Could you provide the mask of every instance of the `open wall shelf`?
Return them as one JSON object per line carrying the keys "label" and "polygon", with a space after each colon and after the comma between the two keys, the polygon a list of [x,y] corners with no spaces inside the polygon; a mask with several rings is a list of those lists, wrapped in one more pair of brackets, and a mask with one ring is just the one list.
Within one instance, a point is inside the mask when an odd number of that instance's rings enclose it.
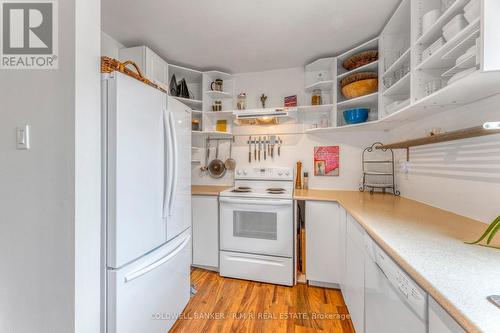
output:
{"label": "open wall shelf", "polygon": [[446,142],[466,139],[469,138],[500,134],[500,129],[486,129],[482,126],[479,126],[458,130],[448,132],[431,136],[414,139],[381,146],[376,149],[407,149],[407,160],[409,161],[410,156],[409,149],[413,147]]}

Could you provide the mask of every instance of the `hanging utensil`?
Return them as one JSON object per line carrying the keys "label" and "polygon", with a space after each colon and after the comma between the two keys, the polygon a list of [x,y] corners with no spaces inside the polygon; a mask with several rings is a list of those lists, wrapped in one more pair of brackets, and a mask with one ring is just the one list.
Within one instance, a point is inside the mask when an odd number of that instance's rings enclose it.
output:
{"label": "hanging utensil", "polygon": [[231,139],[230,144],[229,157],[225,162],[225,167],[226,169],[231,171],[235,170],[236,166],[236,162],[232,157],[232,147],[233,143]]}
{"label": "hanging utensil", "polygon": [[281,138],[279,136],[278,138],[278,156],[281,156],[281,151],[282,143],[283,143]]}
{"label": "hanging utensil", "polygon": [[254,144],[254,159],[256,162],[257,158],[257,137],[256,137],[253,142]]}
{"label": "hanging utensil", "polygon": [[259,162],[261,161],[261,157],[262,141],[262,137],[259,137],[258,144],[258,158]]}
{"label": "hanging utensil", "polygon": [[274,136],[270,136],[271,152],[271,158],[274,158],[274,147],[276,143],[276,136],[272,135]]}
{"label": "hanging utensil", "polygon": [[205,151],[206,149],[205,157],[205,161],[204,166],[200,167],[201,171],[205,172],[208,171],[209,160],[210,154],[210,142],[208,138],[205,141]]}
{"label": "hanging utensil", "polygon": [[264,136],[263,145],[264,160],[268,159],[267,158],[267,136]]}
{"label": "hanging utensil", "polygon": [[249,151],[249,163],[251,163],[252,159],[251,160],[252,155],[251,150],[251,141],[252,137],[250,136],[248,141]]}
{"label": "hanging utensil", "polygon": [[226,173],[226,169],[224,164],[225,163],[218,159],[219,147],[219,141],[217,141],[216,152],[215,159],[211,161],[208,167],[209,175],[214,178],[219,179],[217,178],[222,178],[225,174]]}

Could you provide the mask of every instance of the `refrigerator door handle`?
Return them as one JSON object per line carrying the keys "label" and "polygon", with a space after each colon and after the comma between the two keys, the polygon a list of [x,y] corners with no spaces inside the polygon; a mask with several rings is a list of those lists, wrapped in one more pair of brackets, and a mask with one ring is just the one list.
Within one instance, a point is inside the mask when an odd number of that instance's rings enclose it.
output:
{"label": "refrigerator door handle", "polygon": [[169,199],[168,215],[172,217],[175,200],[175,193],[177,189],[178,177],[178,150],[177,135],[175,127],[175,121],[172,112],[169,112],[169,119],[171,140],[173,149],[172,150],[173,154],[172,159],[172,164],[173,166],[171,174],[172,175],[171,179],[171,183]]}
{"label": "refrigerator door handle", "polygon": [[172,166],[171,168],[172,160],[172,155],[170,131],[170,118],[168,110],[164,110],[163,115],[164,115],[163,119],[164,129],[164,194],[162,216],[166,220],[168,213],[168,204],[170,200],[171,186],[171,174]]}
{"label": "refrigerator door handle", "polygon": [[190,235],[186,235],[182,243],[169,253],[169,254],[148,266],[142,268],[126,275],[124,278],[125,283],[127,283],[137,279],[143,276],[164,264],[171,260],[173,258],[181,251],[186,247],[191,237]]}

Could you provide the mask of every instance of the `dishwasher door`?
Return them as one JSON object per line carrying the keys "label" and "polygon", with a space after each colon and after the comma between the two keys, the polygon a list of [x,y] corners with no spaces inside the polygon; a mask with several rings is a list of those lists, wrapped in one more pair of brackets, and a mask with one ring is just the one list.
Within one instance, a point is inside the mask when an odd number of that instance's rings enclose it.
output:
{"label": "dishwasher door", "polygon": [[365,333],[427,333],[427,294],[418,286],[379,248],[370,239],[367,243],[365,239],[365,247],[367,251],[367,257],[365,261]]}

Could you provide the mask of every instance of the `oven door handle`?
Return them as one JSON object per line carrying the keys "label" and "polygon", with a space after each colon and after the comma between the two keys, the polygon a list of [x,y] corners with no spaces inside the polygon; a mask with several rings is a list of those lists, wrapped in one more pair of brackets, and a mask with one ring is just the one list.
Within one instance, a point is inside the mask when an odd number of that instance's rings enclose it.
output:
{"label": "oven door handle", "polygon": [[294,201],[290,200],[270,200],[264,199],[266,200],[244,199],[240,199],[226,198],[222,197],[218,200],[222,203],[235,204],[247,204],[256,205],[277,206],[292,206]]}

